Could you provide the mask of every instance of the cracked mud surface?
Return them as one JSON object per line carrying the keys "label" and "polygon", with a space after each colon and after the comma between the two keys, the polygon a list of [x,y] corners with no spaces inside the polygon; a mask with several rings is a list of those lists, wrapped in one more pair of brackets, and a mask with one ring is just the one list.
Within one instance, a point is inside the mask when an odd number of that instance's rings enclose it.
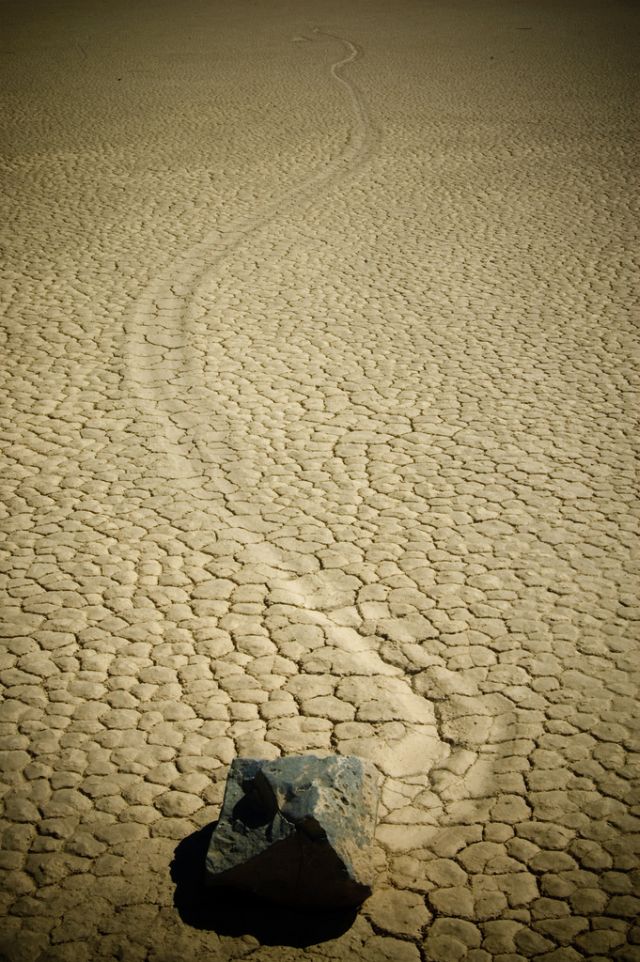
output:
{"label": "cracked mud surface", "polygon": [[[6,2],[1,70],[8,145],[3,158],[2,405],[3,468],[0,752],[2,809],[0,957],[11,962],[336,959],[375,962],[639,961],[638,661],[637,228],[633,207],[638,144],[633,119],[635,10],[624,2],[426,3],[213,3],[69,4],[58,8]],[[251,931],[230,934],[189,924],[176,909],[170,867],[177,844],[216,819],[231,758],[325,751],[369,757],[385,778],[376,844],[378,887],[348,931],[303,947],[271,945]]]}

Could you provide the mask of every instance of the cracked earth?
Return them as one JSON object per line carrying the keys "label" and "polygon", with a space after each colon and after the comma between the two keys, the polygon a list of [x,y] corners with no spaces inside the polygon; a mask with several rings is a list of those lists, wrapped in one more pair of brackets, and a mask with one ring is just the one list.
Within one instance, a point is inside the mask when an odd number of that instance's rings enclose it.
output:
{"label": "cracked earth", "polygon": [[[0,956],[8,962],[354,960],[370,962],[637,962],[640,958],[637,462],[637,226],[634,191],[638,144],[632,115],[638,11],[623,2],[408,2],[158,2],[48,5],[8,0],[1,63],[6,132],[3,161],[2,404],[3,469],[0,753],[2,816]],[[177,845],[216,819],[231,758],[308,752],[356,754],[375,762],[384,780],[375,851],[378,885],[350,929],[322,940],[272,945],[254,932],[194,925],[177,909],[171,867]]]}

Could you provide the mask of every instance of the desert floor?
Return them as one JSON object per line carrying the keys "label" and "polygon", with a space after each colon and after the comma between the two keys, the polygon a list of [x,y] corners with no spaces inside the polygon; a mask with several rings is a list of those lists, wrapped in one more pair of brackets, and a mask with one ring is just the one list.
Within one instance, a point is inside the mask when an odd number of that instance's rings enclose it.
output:
{"label": "desert floor", "polygon": [[[638,644],[635,388],[638,222],[634,219],[639,8],[622,0],[175,0],[3,1],[0,68],[3,104],[2,303],[3,536],[0,743],[3,774],[1,955],[8,962],[352,960],[371,962],[639,961]],[[384,778],[375,851],[377,887],[356,918],[293,915],[211,898],[193,881],[232,758],[309,752],[355,754],[373,760]]]}

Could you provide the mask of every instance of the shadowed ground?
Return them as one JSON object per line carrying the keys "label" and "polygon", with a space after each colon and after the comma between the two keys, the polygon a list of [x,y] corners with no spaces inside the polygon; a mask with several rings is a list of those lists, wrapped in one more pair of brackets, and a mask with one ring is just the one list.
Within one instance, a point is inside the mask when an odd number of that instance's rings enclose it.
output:
{"label": "shadowed ground", "polygon": [[[15,962],[335,959],[374,962],[566,962],[640,959],[638,821],[637,254],[636,8],[628,3],[491,0],[239,2],[6,2],[0,4],[4,195],[0,220],[3,468],[0,765],[2,772],[2,958]],[[385,778],[375,852],[379,886],[356,918],[291,918],[256,906],[206,901],[194,880],[232,757],[304,752],[356,754],[373,760]]]}

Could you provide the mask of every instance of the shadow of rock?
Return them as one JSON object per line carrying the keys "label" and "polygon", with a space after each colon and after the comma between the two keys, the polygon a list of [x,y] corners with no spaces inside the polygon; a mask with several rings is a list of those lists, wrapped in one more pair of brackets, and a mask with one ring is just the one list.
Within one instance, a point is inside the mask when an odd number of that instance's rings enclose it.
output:
{"label": "shadow of rock", "polygon": [[183,922],[191,927],[214,931],[218,934],[236,937],[252,934],[262,945],[280,945],[300,948],[337,938],[349,929],[357,916],[357,909],[329,911],[306,911],[299,908],[289,908],[251,899],[244,893],[229,890],[206,888],[204,880],[205,858],[212,833],[217,823],[213,822],[184,839],[176,847],[171,865],[171,878],[175,885],[174,904]]}

